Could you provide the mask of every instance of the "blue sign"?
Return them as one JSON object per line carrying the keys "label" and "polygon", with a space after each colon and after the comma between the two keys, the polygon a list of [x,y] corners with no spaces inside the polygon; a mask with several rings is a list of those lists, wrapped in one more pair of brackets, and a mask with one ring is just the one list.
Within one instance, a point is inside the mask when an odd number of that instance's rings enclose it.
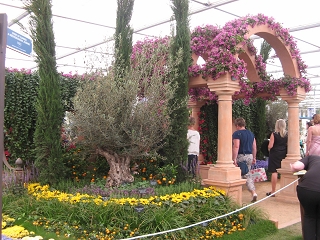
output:
{"label": "blue sign", "polygon": [[32,43],[31,39],[28,38],[8,28],[7,31],[7,47],[27,55],[31,55],[32,51]]}

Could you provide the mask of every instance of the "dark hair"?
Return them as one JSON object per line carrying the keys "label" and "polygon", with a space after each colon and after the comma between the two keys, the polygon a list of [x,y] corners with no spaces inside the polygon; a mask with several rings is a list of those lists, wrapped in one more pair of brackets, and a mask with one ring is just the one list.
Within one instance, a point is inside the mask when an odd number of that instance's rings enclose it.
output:
{"label": "dark hair", "polygon": [[235,126],[244,127],[246,126],[246,123],[244,119],[242,118],[237,118],[237,120],[236,118],[234,122]]}
{"label": "dark hair", "polygon": [[308,122],[306,123],[308,127],[313,126],[313,123],[312,122]]}

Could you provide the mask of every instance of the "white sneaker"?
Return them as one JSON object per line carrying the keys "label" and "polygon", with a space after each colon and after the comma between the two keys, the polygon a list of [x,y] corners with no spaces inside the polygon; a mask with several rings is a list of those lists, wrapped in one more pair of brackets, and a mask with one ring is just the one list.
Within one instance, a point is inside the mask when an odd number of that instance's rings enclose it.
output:
{"label": "white sneaker", "polygon": [[257,201],[257,194],[255,194],[254,193],[253,198],[251,202],[253,203]]}

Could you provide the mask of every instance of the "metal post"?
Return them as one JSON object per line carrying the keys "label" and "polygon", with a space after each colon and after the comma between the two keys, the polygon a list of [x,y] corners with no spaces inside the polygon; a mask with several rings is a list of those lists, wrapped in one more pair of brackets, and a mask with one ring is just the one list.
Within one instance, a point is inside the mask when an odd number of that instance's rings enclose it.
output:
{"label": "metal post", "polygon": [[3,128],[4,122],[4,98],[5,76],[5,61],[7,38],[7,15],[5,14],[0,14],[0,213],[1,211],[0,218],[0,236],[2,236],[2,183],[2,176],[4,149],[4,132]]}
{"label": "metal post", "polygon": [[312,114],[316,114],[316,101],[315,88],[317,87],[314,87],[314,113]]}

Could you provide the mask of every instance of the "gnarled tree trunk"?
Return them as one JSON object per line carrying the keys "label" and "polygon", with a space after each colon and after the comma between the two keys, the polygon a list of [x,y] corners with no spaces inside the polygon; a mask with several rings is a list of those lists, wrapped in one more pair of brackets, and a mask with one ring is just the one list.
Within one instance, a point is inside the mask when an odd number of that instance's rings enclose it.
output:
{"label": "gnarled tree trunk", "polygon": [[130,162],[131,158],[127,156],[125,157],[121,157],[114,153],[113,154],[107,151],[100,149],[97,150],[99,154],[105,157],[110,167],[110,170],[108,176],[106,180],[106,187],[110,187],[117,186],[117,187],[124,183],[132,183],[134,180],[134,178],[130,171]]}

